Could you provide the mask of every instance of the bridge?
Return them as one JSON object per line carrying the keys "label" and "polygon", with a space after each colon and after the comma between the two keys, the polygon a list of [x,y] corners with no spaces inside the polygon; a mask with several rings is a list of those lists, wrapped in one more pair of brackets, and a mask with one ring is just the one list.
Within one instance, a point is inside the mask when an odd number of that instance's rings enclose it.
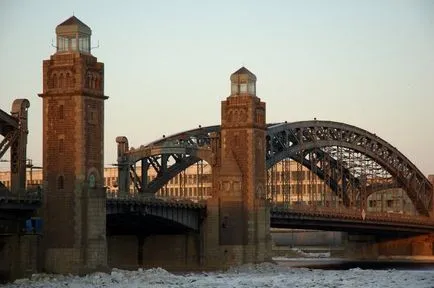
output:
{"label": "bridge", "polygon": [[[328,121],[313,120],[289,123],[267,124],[266,167],[269,172],[267,194],[271,207],[271,226],[282,228],[309,228],[322,230],[363,231],[369,230],[373,233],[383,233],[390,231],[405,233],[428,233],[434,231],[434,222],[429,216],[432,209],[433,187],[431,183],[406,157],[390,144],[370,132],[347,124]],[[118,137],[119,196],[109,198],[107,202],[107,212],[110,225],[114,215],[133,213],[153,214],[153,221],[159,218],[181,223],[186,227],[197,231],[204,216],[205,204],[186,203],[160,200],[155,202],[151,200],[171,179],[192,165],[200,161],[215,162],[211,144],[221,130],[219,125],[184,131],[155,141],[136,149],[128,147],[127,137]],[[335,207],[325,207],[323,203],[314,202],[302,206],[290,200],[289,195],[279,197],[273,178],[273,170],[277,164],[288,159],[295,161],[310,170],[331,189],[322,193],[333,193],[340,204]],[[403,188],[416,209],[417,215],[410,215],[395,213],[369,213],[366,206],[368,195],[392,188]],[[0,200],[2,211],[32,211],[39,207],[41,199],[32,193],[14,195],[10,193],[4,193]],[[18,119],[0,110],[2,119],[3,151],[10,147],[12,142],[19,138]],[[179,221],[173,216],[166,215],[171,208],[177,210],[180,205],[186,211],[199,211],[188,216],[181,215]],[[151,167],[156,170],[158,176],[148,183],[147,171]],[[148,207],[166,207],[166,212],[150,213]],[[130,181],[137,190],[137,198],[130,195]],[[24,105],[28,107],[28,102],[20,100],[14,107]],[[129,209],[136,205],[146,207],[141,210]],[[294,181],[289,172],[287,182]],[[325,199],[326,195],[317,195],[317,199]],[[17,163],[16,158],[10,163]]]}
{"label": "bridge", "polygon": [[[312,120],[308,121],[276,123],[267,124],[265,128],[264,160],[266,171],[266,191],[264,196],[268,204],[270,228],[295,228],[337,231],[397,239],[434,233],[434,220],[432,216],[433,185],[414,164],[393,146],[376,135],[365,130],[348,124],[329,121]],[[143,245],[145,238],[154,235],[176,235],[200,232],[207,217],[207,200],[218,194],[214,186],[211,195],[205,195],[204,201],[194,202],[188,199],[165,200],[156,194],[175,177],[189,167],[203,161],[212,166],[221,161],[218,150],[221,146],[221,125],[217,125],[189,130],[162,138],[137,148],[130,148],[126,136],[117,137],[118,151],[118,193],[107,194],[106,207],[107,237],[135,235]],[[13,148],[26,143],[26,125],[28,101],[23,99],[14,101],[12,116],[0,110],[1,121],[0,126],[4,139],[1,145],[2,156],[11,147],[11,171],[17,171],[10,191],[3,186],[0,198],[0,217],[3,224],[2,233],[19,234],[23,229],[23,220],[32,216],[42,203],[41,194],[30,193],[23,184],[25,180],[25,149]],[[370,195],[389,190],[403,191],[412,204],[412,213],[390,213],[369,211],[367,202]],[[300,189],[299,169],[309,170],[314,178],[312,186],[320,182],[325,189],[312,189],[307,201],[298,201],[307,198]],[[150,169],[154,169],[157,176],[150,180],[148,176]],[[290,161],[296,163],[297,170],[291,170]],[[142,250],[138,263],[144,266]],[[131,185],[136,192],[131,194]]]}
{"label": "bridge", "polygon": [[[381,234],[384,229],[405,232],[418,231],[424,233],[433,231],[432,209],[433,185],[416,166],[394,147],[379,137],[365,130],[347,124],[328,121],[313,120],[289,123],[267,124],[266,165],[268,172],[267,198],[272,206],[271,223],[273,227],[298,228],[307,226],[317,229],[350,231],[354,229],[373,229]],[[160,139],[136,149],[128,147],[127,137],[117,137],[118,149],[119,189],[120,197],[130,193],[130,184],[134,185],[139,197],[152,197],[180,172],[202,160],[211,163],[215,162],[212,145],[220,131],[220,126],[209,126],[186,131]],[[289,159],[295,161],[310,170],[331,189],[320,192],[333,194],[338,203],[333,203],[335,207],[325,207],[325,202],[317,201],[304,205],[290,201],[290,185],[285,198],[275,187],[276,165]],[[413,204],[416,215],[408,215],[396,213],[368,213],[367,200],[370,194],[397,187],[404,191]],[[148,172],[149,167],[156,170],[157,177],[148,182]],[[291,173],[281,172],[289,177],[285,181],[290,183],[298,180],[291,179]],[[317,224],[306,222],[307,215],[317,220]],[[317,193],[315,199],[325,199],[331,197]],[[345,219],[345,225],[335,225],[339,219]],[[373,223],[378,223],[377,228],[373,228]],[[297,224],[297,220],[303,219],[302,223]],[[386,222],[387,226],[379,225]]]}
{"label": "bridge", "polygon": [[[170,270],[221,269],[235,265],[268,261],[272,258],[270,227],[303,228],[346,231],[348,235],[347,247],[352,257],[373,258],[384,255],[433,256],[434,231],[433,185],[416,166],[392,145],[368,131],[348,124],[318,120],[266,124],[266,105],[256,94],[256,76],[243,66],[230,75],[230,95],[221,102],[221,125],[197,128],[168,136],[137,148],[130,147],[126,136],[117,137],[118,194],[107,194],[104,185],[104,104],[108,97],[104,95],[104,64],[90,53],[91,29],[73,15],[56,27],[58,43],[56,52],[43,62],[43,91],[39,94],[43,103],[43,195],[28,193],[25,183],[26,170],[27,116],[28,101],[22,99],[14,102],[11,115],[0,110],[0,132],[4,138],[0,145],[0,157],[10,148],[11,160],[11,189],[0,196],[0,220],[16,215],[22,219],[41,205],[38,213],[44,220],[43,238],[18,232],[14,237],[0,237],[1,269],[14,266],[16,271],[36,271],[43,266],[46,272],[83,274],[112,267],[129,268],[160,266]],[[210,176],[211,190],[199,203],[184,198],[164,199],[159,192],[190,166],[204,162],[212,169]],[[383,195],[384,191],[397,194],[405,205],[398,211],[377,211],[370,205],[374,196]],[[198,169],[196,180],[204,181],[203,172]],[[36,262],[42,259],[44,263],[38,268]],[[153,169],[157,177],[149,177]]]}

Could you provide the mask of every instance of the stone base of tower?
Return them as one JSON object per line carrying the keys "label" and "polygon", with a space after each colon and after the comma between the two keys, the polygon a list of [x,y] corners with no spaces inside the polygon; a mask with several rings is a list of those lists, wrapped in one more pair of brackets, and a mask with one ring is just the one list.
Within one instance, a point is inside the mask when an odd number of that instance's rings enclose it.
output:
{"label": "stone base of tower", "polygon": [[32,274],[40,272],[42,267],[41,258],[41,245],[40,245],[42,236],[34,234],[19,235],[15,234],[16,235],[0,235],[0,259],[3,259],[0,262],[0,283],[26,277],[30,277]]}
{"label": "stone base of tower", "polygon": [[[249,231],[248,235],[242,235],[242,238],[248,243],[242,243],[239,245],[222,245],[222,239],[226,236],[221,234],[226,232],[220,227],[225,224],[221,220],[221,199],[216,198],[208,199],[207,206],[207,217],[202,226],[203,252],[202,268],[207,269],[223,269],[244,264],[253,263],[271,262],[271,236],[269,228],[269,209],[260,209],[255,216],[255,221],[247,221],[243,225],[250,226],[248,230],[240,229],[237,233],[243,233]],[[243,206],[238,208],[242,210]]]}
{"label": "stone base of tower", "polygon": [[[80,248],[55,248],[47,249],[45,255],[45,271],[50,273],[61,274],[68,274],[83,275],[98,271],[103,272],[108,271],[106,249],[105,250],[106,243],[97,244],[95,245],[90,244],[86,249]],[[84,258],[85,253],[89,255],[87,262]]]}
{"label": "stone base of tower", "polygon": [[[68,224],[46,216],[45,253],[44,263],[45,272],[63,274],[72,274],[81,275],[99,271],[108,271],[107,260],[106,217],[106,209],[105,188],[88,188],[87,184],[79,181],[77,181],[79,189],[74,191],[74,210],[73,227],[71,224],[71,229],[65,231],[64,226]],[[64,241],[68,237],[74,240],[69,242]],[[62,233],[66,233],[62,237],[57,236]],[[56,203],[51,199],[52,203]]]}

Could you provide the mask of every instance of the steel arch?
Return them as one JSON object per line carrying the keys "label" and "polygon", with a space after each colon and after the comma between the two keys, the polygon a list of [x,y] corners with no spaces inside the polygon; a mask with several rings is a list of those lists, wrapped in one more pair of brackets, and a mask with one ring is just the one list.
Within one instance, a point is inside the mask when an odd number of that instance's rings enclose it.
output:
{"label": "steel arch", "polygon": [[384,140],[374,134],[354,126],[338,122],[313,120],[279,124],[268,127],[266,163],[268,167],[286,158],[290,158],[294,155],[302,151],[333,146],[345,147],[361,153],[367,156],[380,165],[397,180],[400,186],[404,189],[414,205],[417,211],[422,215],[429,216],[432,209],[433,186],[417,167],[393,146]]}
{"label": "steel arch", "polygon": [[[142,160],[142,165],[153,166],[157,173],[158,177],[147,183],[143,181],[138,181],[137,173],[133,172],[132,178],[135,186],[142,193],[154,194],[165,185],[174,177],[185,169],[201,160],[211,163],[214,161],[210,143],[214,133],[220,131],[220,126],[211,126],[202,128],[201,127],[162,138],[136,149],[132,148],[118,156],[118,167],[125,167],[133,167],[134,163]],[[118,140],[127,143],[127,140],[124,136],[121,140],[118,136]],[[170,161],[174,162],[171,166],[168,165]]]}
{"label": "steel arch", "polygon": [[[313,120],[288,123],[269,124],[267,131],[266,165],[267,169],[286,158],[291,158],[297,161],[297,154],[303,151],[315,151],[322,157],[328,157],[334,167],[342,167],[343,164],[333,160],[321,148],[333,146],[345,147],[361,153],[367,156],[380,165],[399,181],[398,185],[405,190],[418,212],[422,215],[429,216],[432,206],[432,200],[433,186],[417,167],[393,146],[374,134],[354,126],[338,122]],[[149,192],[154,193],[180,172],[202,159],[210,163],[213,161],[210,144],[211,134],[220,132],[220,126],[210,126],[190,130],[159,139],[145,146],[126,152],[127,157],[126,162],[132,164],[151,155],[176,154],[180,160],[175,163],[161,175],[149,183]],[[344,202],[349,202],[345,195],[338,191],[337,181],[333,178],[335,185],[329,184],[333,191],[343,197]],[[368,194],[385,187],[390,187],[390,184],[367,187]],[[352,179],[360,185],[356,176],[347,171],[343,174]],[[315,166],[304,158],[300,163],[308,168]],[[323,171],[315,168],[314,173],[323,179]],[[208,158],[204,159],[204,154],[199,151],[209,151]],[[180,157],[187,154],[189,157]]]}

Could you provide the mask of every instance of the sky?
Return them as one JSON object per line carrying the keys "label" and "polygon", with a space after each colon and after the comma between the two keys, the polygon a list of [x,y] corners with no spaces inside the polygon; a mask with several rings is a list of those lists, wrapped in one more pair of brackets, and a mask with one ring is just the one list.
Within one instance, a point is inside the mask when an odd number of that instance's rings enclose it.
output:
{"label": "sky", "polygon": [[[434,96],[434,1],[422,0],[367,0],[293,1],[287,0],[251,1],[191,1],[96,1],[1,0],[0,8],[0,109],[9,112],[14,98],[28,98],[31,104],[29,111],[29,135],[27,156],[37,165],[42,165],[42,99],[36,95],[42,92],[42,61],[54,53],[55,27],[73,14],[92,29],[92,46],[100,46],[92,50],[92,54],[105,64],[105,94],[110,97],[105,103],[105,165],[116,163],[116,136],[127,136],[132,147],[146,144],[162,136],[202,126],[220,124],[220,102],[230,95],[230,74],[244,65],[257,76],[257,96],[267,103],[267,123],[318,119],[344,122],[370,131],[393,145],[405,155],[425,174],[434,174],[434,154],[431,150],[434,145]],[[0,168],[9,166],[0,162]]]}

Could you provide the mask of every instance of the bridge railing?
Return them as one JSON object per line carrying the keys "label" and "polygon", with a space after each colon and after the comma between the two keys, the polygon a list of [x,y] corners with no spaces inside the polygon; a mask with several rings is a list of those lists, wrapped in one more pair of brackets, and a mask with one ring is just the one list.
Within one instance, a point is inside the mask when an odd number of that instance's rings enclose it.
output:
{"label": "bridge railing", "polygon": [[272,207],[272,212],[286,214],[297,214],[301,216],[333,218],[337,218],[341,219],[378,222],[388,222],[414,224],[430,224],[434,225],[434,219],[429,217],[397,213],[373,212],[366,212],[353,209],[307,206],[291,206],[289,207],[277,206]]}
{"label": "bridge railing", "polygon": [[145,194],[141,193],[128,193],[110,192],[106,192],[106,196],[108,200],[130,201],[132,202],[155,203],[163,203],[169,205],[171,204],[176,205],[184,205],[182,204],[188,205],[198,206],[202,207],[206,204],[202,201],[194,201],[190,199],[162,198],[155,197],[151,197]]}
{"label": "bridge railing", "polygon": [[0,192],[0,201],[8,203],[9,202],[29,203],[33,203],[42,202],[43,198],[43,190],[41,189],[31,189],[20,191],[17,193],[13,193],[6,189],[1,189]]}

